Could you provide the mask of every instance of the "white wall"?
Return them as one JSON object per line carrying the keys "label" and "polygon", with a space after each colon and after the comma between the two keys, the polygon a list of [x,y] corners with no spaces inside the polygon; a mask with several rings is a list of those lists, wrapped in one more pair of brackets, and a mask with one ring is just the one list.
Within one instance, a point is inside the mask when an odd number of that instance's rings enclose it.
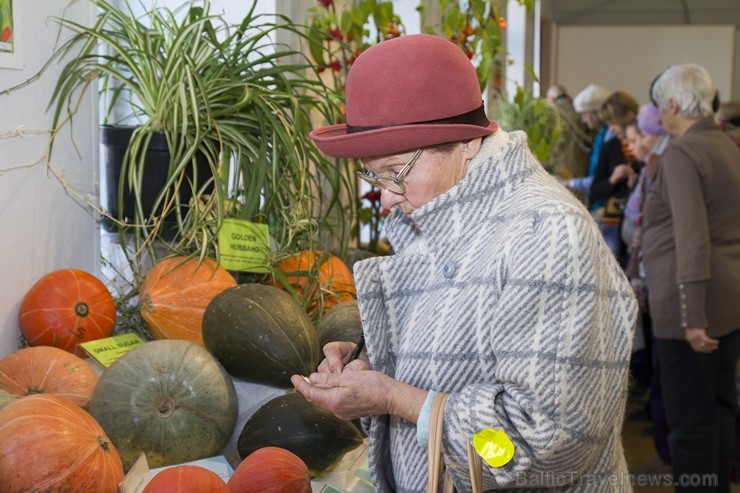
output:
{"label": "white wall", "polygon": [[[60,268],[76,268],[95,273],[99,270],[98,229],[94,216],[71,199],[42,163],[33,167],[0,172],[0,307],[0,358],[17,349],[19,330],[17,320],[18,308],[27,290],[44,274]],[[40,79],[23,89],[9,95],[2,94],[3,90],[32,76],[43,64],[52,51],[57,33],[56,26],[48,17],[61,15],[64,3],[56,0],[15,1],[23,7],[15,32],[23,46],[24,67],[20,70],[0,69],[0,170],[36,160],[43,152],[47,136],[28,133],[22,136],[16,136],[18,131],[44,130],[50,128],[51,116],[45,110],[59,67],[55,66]],[[96,175],[95,130],[85,123],[95,118],[91,104],[85,104],[81,111],[78,125],[75,129],[75,141],[83,157],[79,157],[71,145],[67,134],[57,141],[53,164],[61,172],[69,185],[85,194],[95,197]],[[88,3],[78,2],[68,14],[79,20],[90,19],[93,11]]]}
{"label": "white wall", "polygon": [[600,84],[610,90],[624,90],[634,96],[641,104],[648,102],[649,85],[654,78],[669,65],[690,62],[699,63],[708,70],[723,100],[733,98],[736,34],[735,25],[673,26],[659,25],[655,26],[561,26],[555,30],[556,60],[551,64],[554,69],[552,80],[565,86],[573,96],[590,83]]}

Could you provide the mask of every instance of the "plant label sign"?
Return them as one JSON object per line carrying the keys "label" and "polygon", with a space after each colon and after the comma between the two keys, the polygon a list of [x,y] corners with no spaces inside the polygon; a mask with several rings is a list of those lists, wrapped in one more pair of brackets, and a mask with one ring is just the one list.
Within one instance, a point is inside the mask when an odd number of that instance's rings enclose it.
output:
{"label": "plant label sign", "polygon": [[269,272],[269,227],[264,224],[259,224],[244,220],[231,219],[224,219],[218,233],[218,239],[220,262],[223,267],[228,270],[261,273]]}
{"label": "plant label sign", "polygon": [[86,342],[78,345],[84,352],[87,355],[100,364],[105,368],[109,367],[112,363],[129,351],[145,343],[139,336],[133,333],[127,333],[111,337]]}

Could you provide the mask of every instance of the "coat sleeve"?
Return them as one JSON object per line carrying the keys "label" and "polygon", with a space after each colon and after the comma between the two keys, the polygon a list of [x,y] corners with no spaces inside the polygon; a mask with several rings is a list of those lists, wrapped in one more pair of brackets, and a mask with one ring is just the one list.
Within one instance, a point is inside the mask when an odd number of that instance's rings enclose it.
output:
{"label": "coat sleeve", "polygon": [[707,328],[708,324],[705,305],[707,284],[711,277],[711,244],[708,220],[701,175],[695,158],[690,155],[690,150],[672,145],[665,153],[665,162],[670,163],[670,167],[665,169],[664,178],[665,193],[670,207],[673,224],[676,250],[676,279],[681,297],[681,322],[684,327]]}
{"label": "coat sleeve", "polygon": [[488,381],[469,385],[450,396],[445,416],[449,461],[458,478],[466,477],[465,441],[484,428],[502,429],[515,444],[515,454],[511,462],[501,467],[484,467],[485,488],[518,486],[523,479],[529,487],[557,487],[576,478],[585,471],[593,471],[596,463],[615,448],[614,437],[619,435],[626,396],[626,385],[632,333],[637,313],[636,302],[626,279],[604,244],[595,226],[585,214],[553,208],[532,213],[530,219],[521,221],[507,250],[506,271],[498,299],[491,300],[486,330],[490,333],[490,354],[496,361],[494,373]]}
{"label": "coat sleeve", "polygon": [[607,199],[616,193],[618,186],[610,183],[609,179],[616,166],[625,160],[621,149],[621,145],[619,139],[613,138],[606,143],[601,151],[589,193],[590,200],[596,200]]}

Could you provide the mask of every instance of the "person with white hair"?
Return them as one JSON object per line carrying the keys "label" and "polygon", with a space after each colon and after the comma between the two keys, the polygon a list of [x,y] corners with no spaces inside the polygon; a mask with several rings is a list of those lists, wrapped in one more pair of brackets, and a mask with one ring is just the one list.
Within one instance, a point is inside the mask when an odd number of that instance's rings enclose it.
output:
{"label": "person with white hair", "polygon": [[669,67],[654,83],[652,93],[666,131],[674,138],[663,153],[655,180],[646,198],[643,244],[644,262],[654,334],[657,340],[661,369],[662,396],[670,433],[669,444],[676,491],[696,491],[729,492],[737,400],[735,384],[735,368],[740,349],[740,240],[740,150],[722,132],[713,120],[713,101],[716,91],[709,74],[701,65],[684,64]]}
{"label": "person with white hair", "polygon": [[607,124],[600,118],[600,108],[610,94],[608,90],[596,84],[590,84],[578,93],[573,100],[573,107],[580,116],[582,122],[590,132],[594,134],[588,161],[587,175],[560,182],[568,189],[584,196],[589,210],[592,214],[598,220],[603,212],[606,201],[602,200],[595,201],[589,199],[588,195],[593,182],[593,178],[604,144],[613,138],[614,134],[609,130]]}

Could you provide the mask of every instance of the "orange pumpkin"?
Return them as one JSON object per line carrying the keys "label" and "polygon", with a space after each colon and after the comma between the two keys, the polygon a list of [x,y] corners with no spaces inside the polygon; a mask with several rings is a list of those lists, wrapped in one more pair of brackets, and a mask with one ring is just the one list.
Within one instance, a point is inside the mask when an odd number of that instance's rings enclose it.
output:
{"label": "orange pumpkin", "polygon": [[122,463],[118,453],[98,423],[86,411],[67,400],[50,394],[38,394],[19,399],[0,410],[0,483],[4,492],[51,491],[75,491],[90,493],[118,493],[119,484],[124,475]]}
{"label": "orange pumpkin", "polygon": [[231,491],[223,479],[214,472],[203,467],[191,465],[180,465],[165,469],[156,474],[141,493],[231,493]]}
{"label": "orange pumpkin", "polygon": [[141,315],[155,339],[184,339],[205,346],[202,337],[202,321],[205,310],[212,299],[226,289],[235,286],[236,282],[232,276],[212,259],[204,259],[200,266],[197,258],[173,257],[157,263],[147,275],[140,289],[140,307]]}
{"label": "orange pumpkin", "polygon": [[116,318],[116,307],[112,296],[103,283],[94,276],[84,271],[72,269],[64,269],[52,272],[42,277],[28,292],[24,298],[20,308],[19,321],[21,332],[31,346],[41,345],[58,347],[74,354],[76,344],[111,336],[113,332]]}
{"label": "orange pumpkin", "polygon": [[[324,254],[319,251],[305,250],[276,263],[274,267],[276,271],[281,273],[306,307],[306,312],[311,314],[321,305],[322,312],[341,302],[357,298],[353,276],[348,267],[337,257],[331,254]],[[284,287],[279,278],[272,283],[278,287]]]}
{"label": "orange pumpkin", "polygon": [[311,493],[310,476],[307,466],[298,456],[285,449],[277,447],[263,447],[250,454],[241,462],[228,481],[228,485],[233,493]]}
{"label": "orange pumpkin", "polygon": [[56,395],[69,400],[79,406],[85,406],[90,399],[98,381],[98,377],[88,364],[75,355],[54,347],[40,346],[26,348],[9,355],[0,360],[0,390],[4,390],[17,396],[47,393]]}

